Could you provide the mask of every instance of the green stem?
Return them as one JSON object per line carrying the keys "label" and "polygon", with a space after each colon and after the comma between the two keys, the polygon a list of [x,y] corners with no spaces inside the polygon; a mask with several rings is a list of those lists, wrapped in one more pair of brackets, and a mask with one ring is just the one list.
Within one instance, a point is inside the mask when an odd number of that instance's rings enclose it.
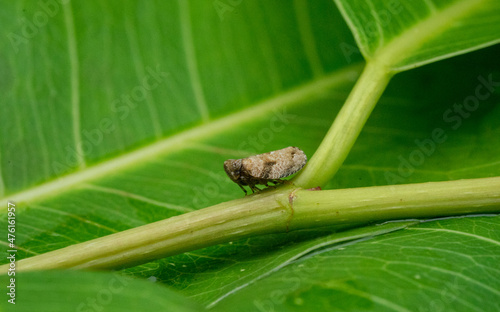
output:
{"label": "green stem", "polygon": [[[272,233],[283,233],[292,230],[352,223],[365,223],[388,220],[456,215],[472,213],[500,213],[500,177],[478,179],[391,186],[383,186],[322,191],[312,191],[300,189],[293,189],[289,186],[217,205],[143,226],[18,261],[15,269],[19,271],[65,268],[83,268],[94,269],[121,268],[136,265],[176,254],[246,237]],[[6,272],[8,265],[0,266],[0,272]]]}
{"label": "green stem", "polygon": [[64,268],[77,268],[106,269],[128,267],[172,255],[244,237],[269,233],[285,232],[291,210],[281,202],[287,203],[287,193],[283,190],[279,192],[267,192],[246,197],[177,216],[92,240],[29,258],[21,260],[16,263],[16,270],[34,270]]}
{"label": "green stem", "polygon": [[323,185],[332,178],[344,161],[361,131],[371,113],[394,73],[380,63],[368,62],[363,72],[325,137],[317,150],[304,169],[297,175],[293,181],[294,184],[301,187],[308,188]]}
{"label": "green stem", "polygon": [[357,188],[349,189],[330,190],[318,192],[301,192],[294,201],[294,216],[289,226],[290,229],[315,227],[341,223],[368,223],[378,221],[414,218],[428,218],[467,214],[500,212],[500,177],[473,179],[439,182]]}

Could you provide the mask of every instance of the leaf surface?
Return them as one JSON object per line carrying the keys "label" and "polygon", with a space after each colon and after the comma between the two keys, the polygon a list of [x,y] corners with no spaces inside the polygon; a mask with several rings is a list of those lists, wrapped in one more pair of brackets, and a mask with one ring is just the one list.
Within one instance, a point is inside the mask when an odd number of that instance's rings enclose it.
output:
{"label": "leaf surface", "polygon": [[[14,283],[16,292],[15,305],[4,300],[0,304],[3,311],[69,311],[161,311],[159,310],[185,312],[202,310],[203,309],[191,300],[164,287],[154,283],[154,280],[139,280],[124,276],[118,273],[104,272],[60,271],[33,272],[16,274]],[[0,279],[3,285],[10,285],[10,277],[4,276]]]}
{"label": "leaf surface", "polygon": [[347,0],[335,0],[343,15],[346,19],[361,51],[367,59],[375,59],[380,58],[392,68],[398,71],[411,68],[498,43],[500,30],[500,2],[493,0],[447,0],[407,1]]}
{"label": "leaf surface", "polygon": [[271,310],[280,311],[417,311],[447,310],[458,311],[494,311],[500,309],[500,271],[497,264],[499,259],[500,241],[498,217],[452,219],[429,222],[400,231],[379,236],[350,245],[326,249],[300,260],[273,274],[262,281],[249,286],[240,292],[220,302],[218,308],[223,311],[237,304],[241,311]]}
{"label": "leaf surface", "polygon": [[[126,2],[108,1],[104,3],[75,2],[46,9],[38,3],[25,1],[3,2],[2,19],[4,39],[0,44],[0,91],[6,95],[0,98],[0,193],[3,215],[7,209],[6,200],[16,201],[16,242],[18,260],[244,196],[240,189],[226,177],[221,165],[225,159],[242,157],[295,145],[312,155],[341,106],[360,71],[360,54],[346,54],[342,44],[356,45],[337,8],[329,1],[289,1],[286,5],[269,1],[242,2],[223,10],[213,2],[171,1]],[[403,74],[390,85],[338,175],[326,187],[336,188],[499,176],[499,107],[498,47],[493,47]],[[252,287],[267,289],[279,276],[296,277],[289,271],[307,260],[322,264],[309,280],[300,275],[300,282],[323,285],[309,289],[305,303],[319,299],[351,307],[361,300],[325,297],[339,278],[355,276],[361,285],[368,285],[373,276],[381,277],[380,266],[337,266],[339,259],[323,256],[322,244],[334,246],[339,242],[353,241],[359,255],[364,247],[382,261],[391,254],[368,244],[378,238],[361,243],[351,237],[386,237],[375,226],[344,232],[340,229],[323,229],[254,238],[216,246],[148,263],[122,272],[136,277],[158,279],[144,294],[171,293],[165,285],[213,309],[222,309],[228,303],[250,295]],[[75,273],[67,278],[41,271],[30,276],[28,289],[45,288],[45,280],[53,280],[55,294],[63,294],[64,286],[82,278],[88,284],[106,282],[96,275]],[[485,260],[470,274],[489,287],[498,286],[480,270],[494,271],[495,256],[486,251],[461,249],[462,256]],[[456,225],[462,232],[476,235],[478,223],[484,229],[498,227],[498,218],[437,222],[444,230]],[[454,103],[464,105],[482,84],[484,94],[476,107],[462,115],[454,110]],[[391,250],[400,250],[400,259],[414,257],[404,246],[409,240],[396,230]],[[443,239],[443,248],[451,249],[456,242],[437,231],[428,231],[424,244]],[[66,306],[59,295],[40,302],[40,307]],[[29,34],[28,27],[43,11],[48,21],[37,26],[38,31]],[[428,145],[436,128],[443,129],[446,140]],[[1,243],[7,247],[7,222],[4,216],[0,223]],[[454,268],[465,271],[470,263],[450,258]],[[477,293],[461,294],[462,299],[474,303]],[[398,287],[399,281],[393,277],[386,282],[389,289]],[[272,304],[278,309],[291,309],[288,301]],[[429,279],[439,285],[439,274],[430,270]],[[397,305],[411,307],[413,303],[403,298]],[[86,292],[76,292],[72,304],[77,302]],[[430,301],[441,295],[428,290]],[[305,251],[319,251],[302,260]],[[132,303],[142,301],[126,293]],[[0,261],[7,264],[5,251]],[[446,265],[436,260],[435,267]],[[288,283],[275,284],[290,288]],[[492,82],[487,88],[483,80]],[[487,238],[498,241],[493,234]]]}

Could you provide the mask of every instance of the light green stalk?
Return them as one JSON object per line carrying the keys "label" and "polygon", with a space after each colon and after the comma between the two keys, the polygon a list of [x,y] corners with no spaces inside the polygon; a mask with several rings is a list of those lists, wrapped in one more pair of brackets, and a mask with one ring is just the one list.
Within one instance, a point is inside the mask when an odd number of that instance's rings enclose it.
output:
{"label": "light green stalk", "polygon": [[377,63],[372,63],[368,62],[363,72],[325,137],[315,153],[307,165],[294,179],[293,183],[304,188],[308,188],[323,185],[333,177],[344,161],[352,147],[392,76],[392,72],[387,68]]}
{"label": "light green stalk", "polygon": [[[358,224],[386,220],[445,216],[472,213],[485,213],[500,212],[500,177],[391,186],[383,186],[321,191],[311,191],[287,186],[275,191],[269,191],[224,203],[93,240],[18,261],[16,271],[70,268],[104,269],[129,267],[176,254],[246,237],[270,233],[282,233],[298,229],[354,223]],[[5,273],[9,265],[3,265],[0,269]]]}

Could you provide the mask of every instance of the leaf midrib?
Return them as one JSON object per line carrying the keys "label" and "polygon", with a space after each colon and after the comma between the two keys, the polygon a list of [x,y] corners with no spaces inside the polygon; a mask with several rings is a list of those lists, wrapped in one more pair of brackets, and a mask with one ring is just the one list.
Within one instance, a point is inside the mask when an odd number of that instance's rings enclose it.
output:
{"label": "leaf midrib", "polygon": [[417,63],[413,63],[401,66],[396,65],[416,51],[424,44],[434,38],[440,35],[453,26],[453,22],[468,14],[470,14],[481,7],[485,0],[468,0],[458,1],[450,5],[439,10],[431,10],[431,14],[404,30],[399,35],[394,37],[383,46],[380,47],[371,54],[366,50],[360,36],[357,28],[352,20],[353,17],[348,14],[340,0],[334,0],[352,32],[360,49],[367,60],[383,64],[387,67],[397,72],[406,70],[423,65],[481,48],[494,44],[500,40],[489,42],[466,49],[443,54],[433,58],[427,59]]}
{"label": "leaf midrib", "polygon": [[71,189],[81,183],[92,181],[105,176],[109,176],[132,167],[135,165],[144,163],[161,155],[169,154],[186,146],[191,141],[210,137],[264,116],[278,109],[288,107],[301,102],[307,103],[307,99],[316,94],[347,82],[351,82],[354,74],[359,75],[361,65],[357,64],[342,69],[305,84],[296,87],[276,96],[260,102],[253,106],[226,116],[208,123],[202,124],[127,153],[110,160],[90,166],[75,172],[13,194],[7,195],[0,199],[2,213],[7,211],[7,202],[22,203],[31,202],[54,196]]}
{"label": "leaf midrib", "polygon": [[[453,22],[468,14],[471,14],[483,4],[484,0],[470,0],[466,1],[460,1],[444,8],[440,11],[436,11],[409,28],[400,35],[394,38],[386,45],[374,55],[374,59],[385,64],[389,65],[389,67],[402,61],[404,58],[409,56],[427,42],[443,33],[448,29],[452,27]],[[464,53],[464,51],[455,51],[453,54],[447,53],[443,55],[414,64],[393,68],[398,71],[401,71],[449,57],[449,56]]]}

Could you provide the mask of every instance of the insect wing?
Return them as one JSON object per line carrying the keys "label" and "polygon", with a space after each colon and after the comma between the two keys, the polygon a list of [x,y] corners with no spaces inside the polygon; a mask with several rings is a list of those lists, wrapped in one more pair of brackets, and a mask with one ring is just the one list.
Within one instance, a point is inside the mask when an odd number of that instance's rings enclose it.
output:
{"label": "insect wing", "polygon": [[259,179],[278,179],[292,175],[301,169],[305,164],[307,160],[306,156],[303,151],[295,147],[289,147],[287,148],[267,153],[253,156],[242,160],[242,166],[249,176]]}

